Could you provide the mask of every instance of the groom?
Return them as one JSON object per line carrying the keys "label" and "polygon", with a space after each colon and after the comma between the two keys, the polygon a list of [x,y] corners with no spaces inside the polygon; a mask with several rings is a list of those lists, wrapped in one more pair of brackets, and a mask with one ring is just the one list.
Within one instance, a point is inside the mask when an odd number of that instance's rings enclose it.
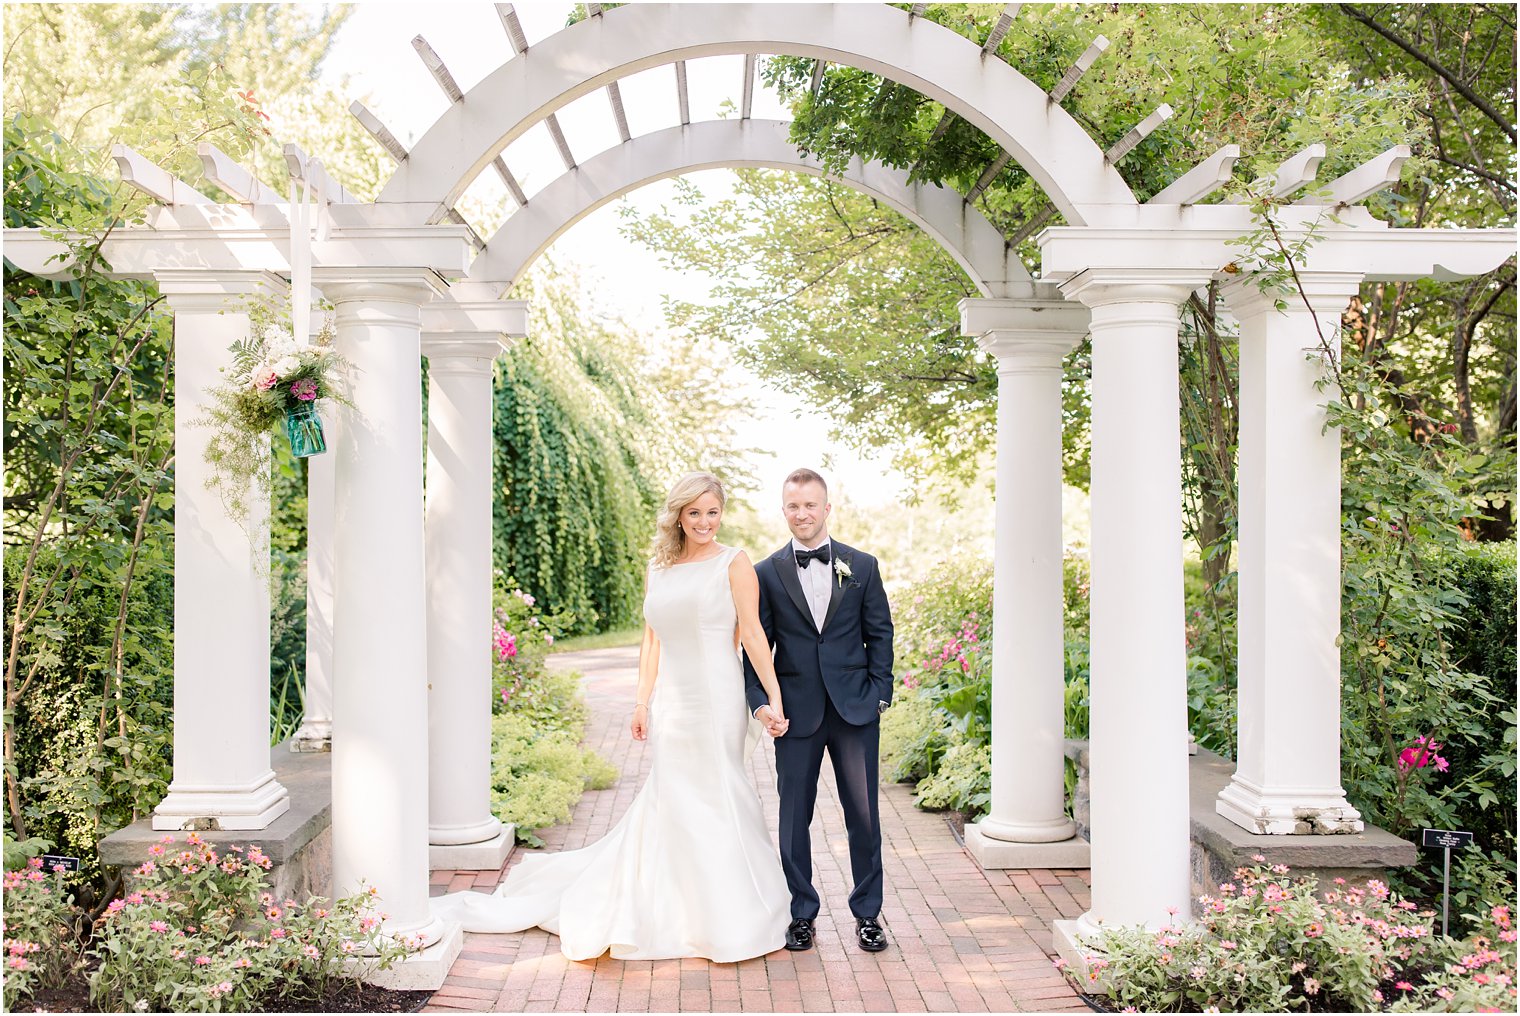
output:
{"label": "groom", "polygon": [[[823,477],[807,468],[788,475],[783,488],[783,511],[794,539],[755,567],[760,589],[759,618],[771,645],[789,727],[774,740],[780,808],[780,856],[793,900],[785,947],[794,951],[811,949],[820,901],[812,882],[810,831],[824,751],[830,755],[846,823],[854,886],[848,902],[857,920],[857,941],[864,951],[879,952],[888,946],[879,918],[884,888],[878,803],[879,716],[892,697],[893,626],[876,559],[828,538],[829,501]],[[753,714],[775,735],[781,730],[753,667],[745,660],[747,699]]]}

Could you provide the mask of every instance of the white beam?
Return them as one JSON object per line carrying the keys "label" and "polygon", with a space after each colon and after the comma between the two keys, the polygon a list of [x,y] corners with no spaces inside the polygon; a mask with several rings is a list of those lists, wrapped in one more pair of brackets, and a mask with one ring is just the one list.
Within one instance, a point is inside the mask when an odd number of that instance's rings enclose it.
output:
{"label": "white beam", "polygon": [[116,143],[112,148],[112,157],[118,167],[122,181],[162,203],[173,205],[184,204],[212,204],[211,200],[128,146]]}
{"label": "white beam", "polygon": [[237,200],[246,203],[278,203],[285,200],[285,196],[266,184],[213,144],[203,142],[197,145],[197,154],[200,159],[205,177]]}
{"label": "white beam", "polygon": [[289,174],[294,180],[303,180],[312,186],[322,188],[327,204],[358,204],[359,200],[326,172],[321,161],[307,155],[298,145],[288,143],[282,146]]}
{"label": "white beam", "polygon": [[1094,40],[1051,90],[1048,95],[1051,102],[1059,103],[1066,97],[1096,60],[1109,46],[1110,42],[1105,36],[1099,35]]}
{"label": "white beam", "polygon": [[1271,195],[1275,197],[1286,197],[1296,192],[1314,180],[1326,153],[1326,146],[1321,142],[1309,146],[1278,166],[1276,170],[1253,182],[1252,190],[1271,181]]}
{"label": "white beam", "polygon": [[1104,154],[1105,161],[1112,165],[1122,160],[1129,152],[1173,114],[1172,108],[1164,102]]}
{"label": "white beam", "polygon": [[1325,195],[1313,193],[1300,200],[1305,204],[1349,205],[1360,201],[1385,188],[1397,183],[1404,164],[1411,156],[1411,148],[1406,145],[1398,145],[1386,151],[1337,178],[1325,187]]}
{"label": "white beam", "polygon": [[1239,145],[1230,144],[1223,147],[1148,200],[1147,204],[1194,204],[1230,181],[1235,162],[1241,157]]}
{"label": "white beam", "polygon": [[478,252],[484,249],[486,245],[484,241],[477,232],[456,208],[448,208],[444,216],[447,220],[464,227],[473,248]]}
{"label": "white beam", "polygon": [[349,106],[350,112],[381,145],[392,158],[399,163],[407,158],[408,152],[404,145],[399,141],[385,124],[359,101],[355,99]]}

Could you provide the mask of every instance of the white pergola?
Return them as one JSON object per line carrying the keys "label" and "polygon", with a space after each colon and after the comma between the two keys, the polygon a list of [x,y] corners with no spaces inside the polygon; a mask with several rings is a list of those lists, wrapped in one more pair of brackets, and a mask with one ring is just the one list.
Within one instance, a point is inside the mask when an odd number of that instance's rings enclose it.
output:
{"label": "white pergola", "polygon": [[[1514,230],[1392,230],[1355,204],[1396,180],[1409,151],[1397,148],[1287,206],[1280,217],[1287,242],[1318,235],[1299,269],[1307,298],[1279,311],[1247,272],[1221,276],[1257,223],[1242,205],[1199,203],[1228,181],[1239,150],[1229,145],[1142,205],[1113,167],[1171,112],[1164,105],[1105,153],[1059,104],[1108,43],[1100,36],[1048,95],[993,52],[1020,5],[1009,5],[983,45],[888,5],[631,5],[593,16],[530,47],[510,3],[496,5],[514,55],[467,92],[422,38],[413,43],[452,103],[410,152],[362,105],[351,109],[399,162],[376,202],[358,203],[299,150],[287,148],[291,178],[319,185],[330,226],[313,241],[277,191],[203,145],[204,176],[238,201],[219,205],[126,149],[116,152],[125,179],[158,199],[147,225],[114,232],[105,253],[116,275],[157,280],[175,315],[177,376],[175,778],[153,818],[155,828],[263,829],[289,805],[268,758],[268,588],[246,538],[205,485],[204,436],[191,427],[232,341],[248,334],[247,295],[279,296],[308,244],[314,287],[336,307],[338,350],[357,366],[351,408],[331,417],[333,455],[311,459],[307,722],[297,741],[332,747],[333,882],[341,894],[364,880],[381,890],[394,934],[420,935],[430,946],[382,980],[416,988],[440,985],[462,937],[429,911],[428,868],[499,866],[511,842],[489,810],[489,673],[492,362],[510,337],[526,334],[526,306],[502,297],[556,237],[599,206],[651,181],[715,166],[761,166],[821,173],[786,140],[786,124],[749,118],[756,59],[764,53],[813,57],[815,88],[827,63],[848,63],[914,88],[986,132],[1003,150],[969,195],[908,183],[904,172],[855,161],[840,180],[893,206],[941,242],[981,293],[962,303],[962,327],[998,360],[992,806],[966,842],[985,867],[1061,865],[1080,844],[1062,806],[1061,361],[1086,334],[1092,336],[1091,737],[1092,909],[1076,922],[1057,922],[1057,946],[1074,959],[1099,925],[1160,924],[1189,908],[1189,831],[1177,350],[1180,303],[1213,278],[1229,278],[1225,298],[1241,324],[1239,762],[1217,810],[1252,833],[1352,832],[1362,828],[1339,783],[1339,434],[1326,428],[1314,350],[1365,279],[1454,278],[1490,271],[1515,250]],[[1037,180],[1069,224],[1043,232],[1038,281],[971,201],[1012,158]],[[740,119],[691,123],[684,61],[718,54],[746,58]],[[623,112],[620,78],[671,65],[681,125],[633,138]],[[622,143],[577,163],[555,112],[597,89],[607,92]],[[543,121],[564,159],[565,173],[529,200],[502,158],[507,145]],[[454,206],[487,167],[500,176],[520,207],[484,242]],[[6,230],[6,257],[38,275],[67,274],[57,244],[30,230]],[[1313,184],[1325,149],[1318,144],[1278,167],[1272,186],[1285,199]],[[422,485],[420,359],[429,358],[427,488]]]}

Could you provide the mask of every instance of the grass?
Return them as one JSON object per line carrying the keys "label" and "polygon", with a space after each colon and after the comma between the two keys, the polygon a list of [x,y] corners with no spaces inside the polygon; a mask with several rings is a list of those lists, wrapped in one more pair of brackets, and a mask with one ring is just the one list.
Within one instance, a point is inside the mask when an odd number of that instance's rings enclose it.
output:
{"label": "grass", "polygon": [[573,637],[557,640],[550,652],[557,653],[638,645],[642,641],[643,630],[642,625],[591,635]]}

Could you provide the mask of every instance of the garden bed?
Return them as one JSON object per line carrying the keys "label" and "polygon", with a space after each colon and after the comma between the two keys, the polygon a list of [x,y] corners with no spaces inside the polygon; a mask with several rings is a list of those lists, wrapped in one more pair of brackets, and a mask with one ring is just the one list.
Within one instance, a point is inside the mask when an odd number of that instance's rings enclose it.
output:
{"label": "garden bed", "polygon": [[[262,1006],[263,1012],[352,1012],[407,1013],[421,1011],[434,992],[422,990],[391,990],[365,985],[346,985],[332,987],[322,997],[296,996],[271,1000]],[[39,990],[14,1012],[99,1012],[90,1002],[87,972],[80,972],[58,987]]]}

